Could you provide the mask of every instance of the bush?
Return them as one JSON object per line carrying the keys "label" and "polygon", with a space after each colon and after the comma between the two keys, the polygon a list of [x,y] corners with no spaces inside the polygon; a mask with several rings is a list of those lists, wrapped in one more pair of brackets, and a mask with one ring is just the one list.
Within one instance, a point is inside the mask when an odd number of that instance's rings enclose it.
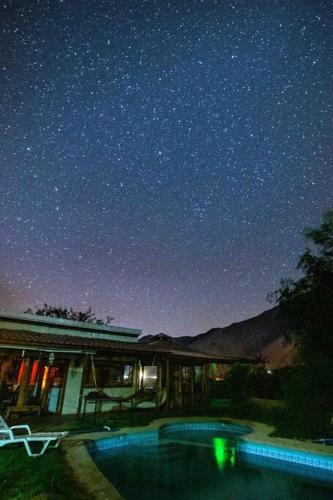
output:
{"label": "bush", "polygon": [[237,413],[242,414],[248,407],[251,393],[250,388],[250,365],[240,363],[236,363],[232,365],[232,366],[225,379],[225,381],[233,407]]}
{"label": "bush", "polygon": [[268,371],[265,365],[256,365],[252,370],[250,379],[252,396],[265,399],[281,399],[284,397],[286,386],[293,374],[293,370],[288,367],[280,368]]}
{"label": "bush", "polygon": [[[312,365],[303,365],[294,370],[294,375],[289,382],[286,389],[286,407],[288,423],[295,437],[309,438],[322,437],[326,435],[329,431],[332,414],[332,409],[329,402],[332,401],[332,393],[333,371],[332,366],[326,367],[323,359],[320,364]],[[328,359],[327,364],[331,364]]]}
{"label": "bush", "polygon": [[217,381],[219,382],[213,381],[211,382],[210,393],[211,398],[214,399],[225,399],[229,398],[229,389],[225,381],[225,380],[221,381]]}

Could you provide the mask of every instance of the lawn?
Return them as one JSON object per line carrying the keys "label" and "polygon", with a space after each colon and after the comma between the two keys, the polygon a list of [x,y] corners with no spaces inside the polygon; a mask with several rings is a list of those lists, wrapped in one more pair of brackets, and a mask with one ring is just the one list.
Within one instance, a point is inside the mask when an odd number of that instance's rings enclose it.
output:
{"label": "lawn", "polygon": [[[36,497],[40,500],[74,498],[79,500],[88,498],[73,476],[72,471],[65,459],[65,455],[62,449],[48,449],[42,457],[28,457],[25,447],[21,444],[16,446],[8,446],[0,449],[0,500],[18,499],[29,500]],[[102,430],[105,424],[114,429],[122,427],[142,426],[147,424],[158,417],[158,414],[151,412],[124,412],[120,414],[114,412],[99,415],[94,423],[92,416],[88,416],[85,422],[75,416],[55,417],[43,417],[39,419],[25,419],[25,423],[29,423],[33,431],[53,431],[68,430],[72,433],[96,430]]]}
{"label": "lawn", "polygon": [[102,431],[104,426],[108,426],[113,430],[125,427],[132,427],[148,425],[151,421],[166,415],[161,413],[150,411],[143,411],[139,411],[105,412],[97,414],[96,421],[93,416],[88,414],[84,422],[83,420],[74,415],[64,416],[54,416],[43,417],[39,419],[35,418],[28,422],[34,432],[41,432],[50,430],[57,431],[68,431],[72,434],[84,432]]}
{"label": "lawn", "polygon": [[[138,411],[126,411],[119,413],[115,412],[99,414],[95,422],[90,414],[84,422],[75,416],[45,417],[24,421],[31,425],[33,431],[53,431],[68,430],[72,434],[84,432],[103,430],[104,424],[114,430],[125,427],[131,427],[148,425],[153,420],[164,417],[195,416],[209,416],[219,418],[242,418],[269,424],[276,428],[275,435],[290,437],[289,429],[285,424],[283,403],[276,401],[252,399],[247,407],[243,409],[241,414],[235,411],[231,404],[230,400],[212,399],[210,407],[187,410],[174,410],[166,412]],[[7,447],[0,449],[0,499],[30,499],[36,497],[40,499],[51,499],[72,498],[83,499],[87,497],[82,489],[75,481],[70,468],[65,459],[64,452],[60,449],[49,449],[42,457],[32,458],[27,456],[25,449],[22,445],[17,447]]]}
{"label": "lawn", "polygon": [[82,499],[87,498],[84,494],[79,485],[74,481],[70,467],[67,464],[64,457],[64,452],[60,449],[50,449],[41,457],[32,458],[28,456],[23,445],[18,445],[15,447],[5,447],[0,450],[0,494],[1,500],[14,499],[27,500],[37,497],[40,499],[58,499],[69,498]]}

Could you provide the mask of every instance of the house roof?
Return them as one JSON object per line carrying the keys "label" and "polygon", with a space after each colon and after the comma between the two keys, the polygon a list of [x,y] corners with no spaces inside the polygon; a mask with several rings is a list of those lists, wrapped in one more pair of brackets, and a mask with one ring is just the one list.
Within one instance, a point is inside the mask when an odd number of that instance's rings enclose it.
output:
{"label": "house roof", "polygon": [[116,334],[137,337],[143,333],[141,329],[130,328],[107,324],[74,321],[62,318],[56,318],[56,317],[24,313],[16,313],[0,311],[0,322],[5,322],[16,325],[29,325],[29,328],[33,331],[35,326],[47,327],[55,329],[68,330],[83,332],[88,331],[103,334]]}
{"label": "house roof", "polygon": [[18,330],[0,329],[0,347],[4,348],[33,349],[42,351],[61,350],[71,352],[79,350],[83,352],[100,351],[111,351],[119,353],[136,354],[154,354],[174,358],[182,358],[210,362],[226,362],[224,363],[239,361],[239,358],[223,358],[219,356],[214,356],[182,346],[173,342],[166,342],[162,340],[149,344],[144,344],[93,338],[80,337],[76,336]]}

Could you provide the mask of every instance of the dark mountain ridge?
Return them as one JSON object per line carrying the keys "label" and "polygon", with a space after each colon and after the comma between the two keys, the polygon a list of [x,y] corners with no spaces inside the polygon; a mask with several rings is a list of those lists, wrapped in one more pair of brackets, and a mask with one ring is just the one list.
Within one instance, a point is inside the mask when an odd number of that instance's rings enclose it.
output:
{"label": "dark mountain ridge", "polygon": [[269,365],[273,367],[286,366],[292,363],[294,351],[292,346],[286,344],[284,337],[284,328],[282,319],[280,317],[278,307],[274,307],[256,316],[240,322],[235,323],[223,328],[213,328],[204,333],[194,336],[171,337],[165,334],[151,335],[142,338],[139,342],[152,342],[156,337],[163,338],[172,338],[173,341],[200,351],[210,354],[225,357],[261,358]]}

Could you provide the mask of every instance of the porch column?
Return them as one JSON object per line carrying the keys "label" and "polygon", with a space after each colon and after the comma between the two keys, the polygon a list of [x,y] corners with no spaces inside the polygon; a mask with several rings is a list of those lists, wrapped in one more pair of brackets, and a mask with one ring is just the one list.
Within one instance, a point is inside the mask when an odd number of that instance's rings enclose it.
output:
{"label": "porch column", "polygon": [[3,383],[3,379],[4,380],[8,365],[9,365],[9,361],[8,361],[4,359],[0,358],[0,389]]}
{"label": "porch column", "polygon": [[166,358],[165,362],[166,376],[165,378],[166,382],[166,408],[169,409],[170,405],[170,363],[169,358]]}
{"label": "porch column", "polygon": [[209,364],[205,364],[203,368],[204,368],[204,397],[206,401],[208,398],[208,389],[209,371]]}
{"label": "porch column", "polygon": [[26,400],[29,387],[29,381],[31,369],[31,366],[30,359],[28,358],[22,360],[24,363],[24,371],[20,385],[19,392],[16,405],[16,408],[23,408],[25,405]]}
{"label": "porch column", "polygon": [[84,387],[85,375],[86,371],[88,368],[88,356],[86,355],[82,362],[82,375],[79,394],[77,410],[76,414],[80,416],[82,408],[83,407],[84,397]]}

